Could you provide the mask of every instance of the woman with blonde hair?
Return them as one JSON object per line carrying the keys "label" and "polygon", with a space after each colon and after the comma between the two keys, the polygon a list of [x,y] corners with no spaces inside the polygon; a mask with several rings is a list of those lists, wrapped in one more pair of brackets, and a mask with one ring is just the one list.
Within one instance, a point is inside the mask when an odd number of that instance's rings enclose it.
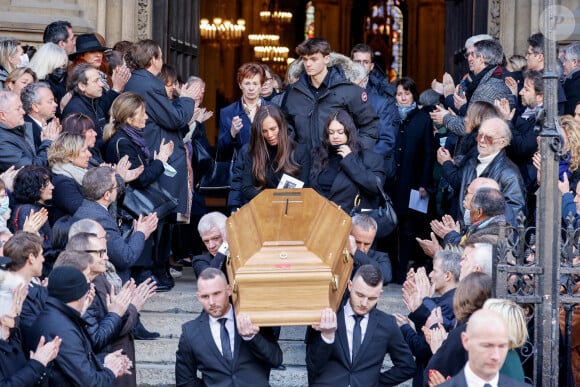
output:
{"label": "woman with blonde hair", "polygon": [[[105,126],[103,137],[106,147],[104,158],[107,162],[116,163],[123,157],[127,156],[133,168],[143,166],[143,171],[140,176],[129,184],[135,188],[143,188],[158,181],[163,174],[171,175],[171,170],[175,171],[168,162],[174,148],[174,143],[163,138],[158,150],[151,154],[144,136],[144,129],[148,118],[145,101],[138,94],[131,92],[125,92],[115,99],[110,110],[111,122]],[[169,273],[169,252],[161,239],[163,227],[167,219],[159,219],[157,230],[146,242],[155,244],[149,248],[147,244],[142,255],[132,268],[134,276],[139,283],[151,274],[150,268],[157,278],[158,285],[168,291],[175,285]]]}
{"label": "woman with blonde hair", "polygon": [[62,132],[52,144],[48,150],[48,161],[53,175],[52,180],[54,187],[52,202],[53,207],[50,213],[50,220],[51,224],[64,215],[68,215],[72,216],[80,206],[84,198],[82,187],[82,180],[87,170],[91,154],[87,147],[85,137],[79,134],[75,134],[68,132]]}
{"label": "woman with blonde hair", "polygon": [[0,39],[0,89],[4,88],[4,83],[8,74],[18,68],[22,63],[22,58],[24,54],[23,48],[18,40],[11,38]]}
{"label": "woman with blonde hair", "polygon": [[66,77],[68,61],[68,56],[63,48],[53,43],[49,42],[40,46],[35,54],[30,61],[29,66],[37,75],[38,79],[48,82],[58,106],[56,115],[60,117],[60,103],[66,92]]}
{"label": "woman with blonde hair", "polygon": [[508,328],[509,344],[508,354],[502,367],[500,373],[519,381],[524,381],[524,373],[521,361],[516,349],[521,347],[525,344],[528,337],[527,323],[523,309],[513,301],[505,299],[500,299],[490,298],[483,304],[483,309],[493,310],[499,313],[504,319]]}
{"label": "woman with blonde hair", "polygon": [[20,96],[23,88],[32,83],[37,81],[37,76],[34,71],[29,68],[17,68],[9,74],[6,78],[4,85],[6,89],[11,90],[15,92]]}

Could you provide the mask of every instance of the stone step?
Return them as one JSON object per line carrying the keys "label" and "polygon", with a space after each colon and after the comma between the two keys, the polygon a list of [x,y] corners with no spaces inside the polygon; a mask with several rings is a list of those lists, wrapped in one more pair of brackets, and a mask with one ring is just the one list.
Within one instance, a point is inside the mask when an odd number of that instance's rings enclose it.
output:
{"label": "stone step", "polygon": [[[137,372],[138,387],[170,387],[175,386],[175,372],[173,364],[149,364],[146,363],[138,365]],[[272,370],[270,376],[270,385],[273,387],[303,387],[308,385],[306,369],[304,366],[287,366],[287,369],[282,371]]]}
{"label": "stone step", "polygon": [[[161,339],[146,341],[135,341],[138,365],[143,363],[156,364],[173,364],[175,361],[176,352],[178,345],[178,339],[160,338]],[[283,363],[286,365],[296,365],[305,366],[305,344],[301,341],[294,341],[280,340],[279,343],[284,355]]]}

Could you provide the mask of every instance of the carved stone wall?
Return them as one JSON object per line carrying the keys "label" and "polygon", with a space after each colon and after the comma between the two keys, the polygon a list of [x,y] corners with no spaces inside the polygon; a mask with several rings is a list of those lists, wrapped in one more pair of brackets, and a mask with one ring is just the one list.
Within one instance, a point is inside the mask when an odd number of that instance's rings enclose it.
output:
{"label": "carved stone wall", "polygon": [[[541,20],[540,16],[543,10],[543,0],[502,0],[500,5],[500,0],[489,0],[488,31],[493,37],[498,37],[504,49],[505,55],[508,57],[515,54],[524,55],[527,49],[527,39],[531,34],[542,31]],[[580,26],[580,6],[577,0],[561,0],[556,3],[567,8],[576,16],[576,26]],[[580,40],[580,28],[576,27],[575,33],[567,39],[568,41],[575,40]]]}
{"label": "carved stone wall", "polygon": [[73,31],[77,34],[95,32],[102,34],[110,45],[120,40],[136,40],[151,37],[151,0],[0,0],[0,36],[9,36],[17,38],[26,43],[38,44],[42,43],[42,34],[46,25],[57,20],[68,20],[73,26]]}

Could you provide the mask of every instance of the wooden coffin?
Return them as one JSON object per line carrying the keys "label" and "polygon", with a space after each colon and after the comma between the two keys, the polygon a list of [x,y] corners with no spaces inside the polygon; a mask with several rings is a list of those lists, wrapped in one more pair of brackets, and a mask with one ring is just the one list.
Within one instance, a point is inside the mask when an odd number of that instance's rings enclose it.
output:
{"label": "wooden coffin", "polygon": [[228,275],[233,289],[233,300],[236,313],[249,313],[253,323],[262,326],[309,325],[320,321],[322,309],[330,307],[337,311],[351,273],[353,263],[346,248],[351,227],[351,218],[336,205],[321,196],[311,189],[266,189],[250,202],[228,218],[227,225],[230,254],[227,264]]}

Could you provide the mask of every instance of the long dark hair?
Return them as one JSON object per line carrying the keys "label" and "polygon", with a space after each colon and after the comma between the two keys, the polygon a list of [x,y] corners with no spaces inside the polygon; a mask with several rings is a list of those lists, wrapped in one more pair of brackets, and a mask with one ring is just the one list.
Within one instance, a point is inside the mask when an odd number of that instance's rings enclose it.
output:
{"label": "long dark hair", "polygon": [[263,105],[256,113],[252,126],[249,147],[249,153],[252,158],[252,173],[254,181],[259,189],[266,186],[267,164],[269,157],[267,143],[262,134],[263,122],[267,117],[271,117],[277,124],[279,129],[278,134],[278,142],[276,155],[271,164],[273,169],[276,173],[281,171],[292,176],[296,176],[299,172],[301,167],[294,159],[296,144],[293,139],[289,136],[288,125],[280,109],[274,105]]}
{"label": "long dark hair", "polygon": [[346,145],[350,147],[353,153],[356,155],[360,154],[362,148],[358,139],[358,131],[351,116],[347,111],[340,109],[331,114],[325,123],[320,146],[314,149],[311,173],[311,178],[315,178],[320,172],[328,167],[329,153],[331,146],[329,138],[329,127],[332,121],[336,121],[343,125],[347,139]]}

